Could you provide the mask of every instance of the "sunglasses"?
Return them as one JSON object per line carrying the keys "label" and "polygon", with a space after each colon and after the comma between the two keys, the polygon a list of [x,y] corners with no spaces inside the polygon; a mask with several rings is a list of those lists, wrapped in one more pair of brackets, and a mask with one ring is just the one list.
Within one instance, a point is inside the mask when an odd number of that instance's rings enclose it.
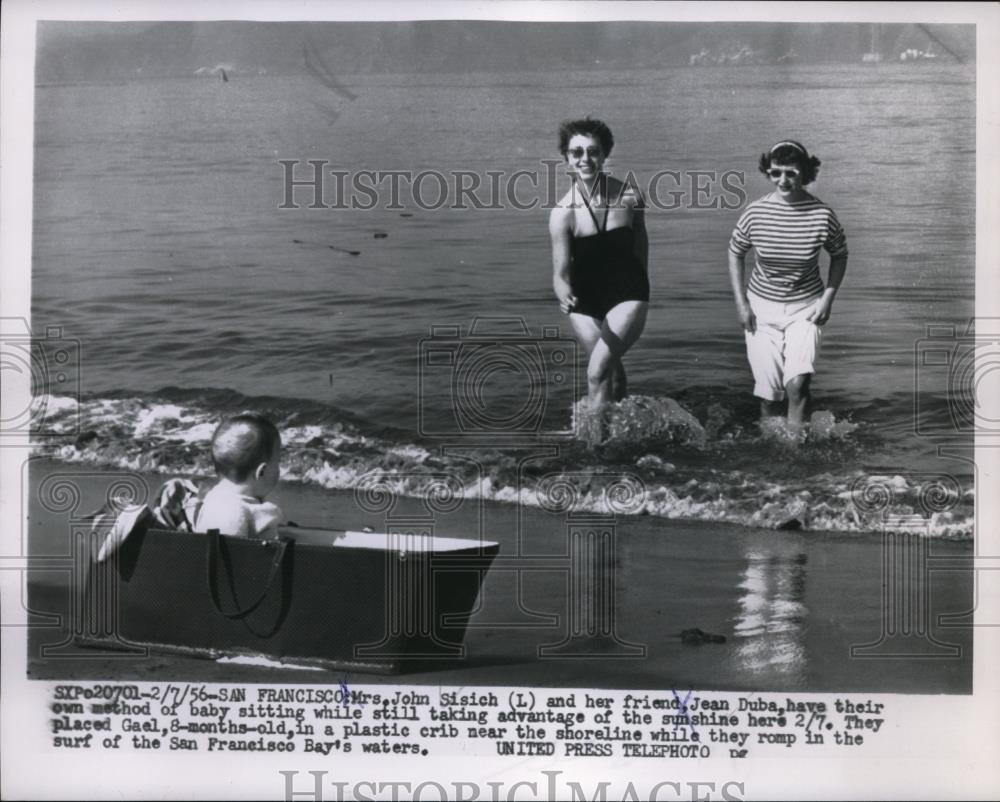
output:
{"label": "sunglasses", "polygon": [[798,178],[801,174],[800,170],[794,168],[785,170],[773,168],[767,171],[771,179],[778,179],[784,176],[791,178]]}
{"label": "sunglasses", "polygon": [[582,146],[567,150],[567,154],[573,158],[578,160],[582,158],[585,154],[592,159],[599,159],[603,150],[599,147],[587,147],[585,150]]}

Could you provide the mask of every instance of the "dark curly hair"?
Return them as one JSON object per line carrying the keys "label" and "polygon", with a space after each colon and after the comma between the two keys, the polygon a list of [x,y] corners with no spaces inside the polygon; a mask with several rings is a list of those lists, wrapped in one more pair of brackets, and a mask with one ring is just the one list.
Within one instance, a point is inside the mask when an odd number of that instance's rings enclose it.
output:
{"label": "dark curly hair", "polygon": [[614,137],[609,127],[602,120],[593,120],[589,116],[584,119],[565,121],[559,126],[559,151],[565,158],[570,140],[574,135],[583,135],[595,137],[600,143],[605,157],[610,156],[614,143]]}
{"label": "dark curly hair", "polygon": [[795,165],[800,169],[802,176],[802,184],[807,185],[815,181],[821,162],[817,157],[809,155],[805,148],[798,142],[790,140],[783,140],[775,145],[766,153],[761,154],[758,165],[759,171],[763,174],[767,175],[772,162],[784,165]]}

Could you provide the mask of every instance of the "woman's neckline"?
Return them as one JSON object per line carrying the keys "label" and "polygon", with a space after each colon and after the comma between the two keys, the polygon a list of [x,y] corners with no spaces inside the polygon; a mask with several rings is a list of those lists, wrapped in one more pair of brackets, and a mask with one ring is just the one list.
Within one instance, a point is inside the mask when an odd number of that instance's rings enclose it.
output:
{"label": "woman's neckline", "polygon": [[593,234],[581,235],[577,234],[574,230],[573,237],[575,240],[591,238],[610,233],[623,229],[633,230],[633,226],[630,224],[626,224],[603,230],[600,230]]}
{"label": "woman's neckline", "polygon": [[768,199],[783,205],[795,205],[817,200],[816,198],[806,191],[804,197],[798,200],[792,201],[787,201],[781,198],[780,193],[776,191],[769,194]]}

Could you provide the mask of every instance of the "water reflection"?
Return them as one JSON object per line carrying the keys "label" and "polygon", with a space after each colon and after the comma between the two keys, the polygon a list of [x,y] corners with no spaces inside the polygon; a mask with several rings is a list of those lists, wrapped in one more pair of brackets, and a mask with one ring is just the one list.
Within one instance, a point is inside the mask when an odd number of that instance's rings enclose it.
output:
{"label": "water reflection", "polygon": [[739,586],[742,592],[734,627],[735,657],[741,670],[754,674],[778,675],[797,684],[805,680],[806,656],[803,642],[804,622],[809,612],[804,603],[807,554],[781,555],[751,549],[745,555],[746,563]]}

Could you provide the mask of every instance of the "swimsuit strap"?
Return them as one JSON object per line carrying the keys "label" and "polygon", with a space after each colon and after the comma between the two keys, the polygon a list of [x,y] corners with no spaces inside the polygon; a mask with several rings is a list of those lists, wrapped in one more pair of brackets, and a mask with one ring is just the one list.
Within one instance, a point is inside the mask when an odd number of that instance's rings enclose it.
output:
{"label": "swimsuit strap", "polygon": [[[609,205],[606,204],[605,209],[603,225],[599,222],[589,202],[586,191],[581,188],[581,196],[598,232],[603,234],[607,229],[607,222],[609,210]],[[576,183],[577,178],[574,174],[573,179]]]}
{"label": "swimsuit strap", "polygon": [[607,195],[607,177],[602,172],[598,177],[598,183],[603,185],[603,193],[605,200],[605,207],[603,221],[603,225],[598,225],[598,232],[607,232],[607,223],[610,207]]}

